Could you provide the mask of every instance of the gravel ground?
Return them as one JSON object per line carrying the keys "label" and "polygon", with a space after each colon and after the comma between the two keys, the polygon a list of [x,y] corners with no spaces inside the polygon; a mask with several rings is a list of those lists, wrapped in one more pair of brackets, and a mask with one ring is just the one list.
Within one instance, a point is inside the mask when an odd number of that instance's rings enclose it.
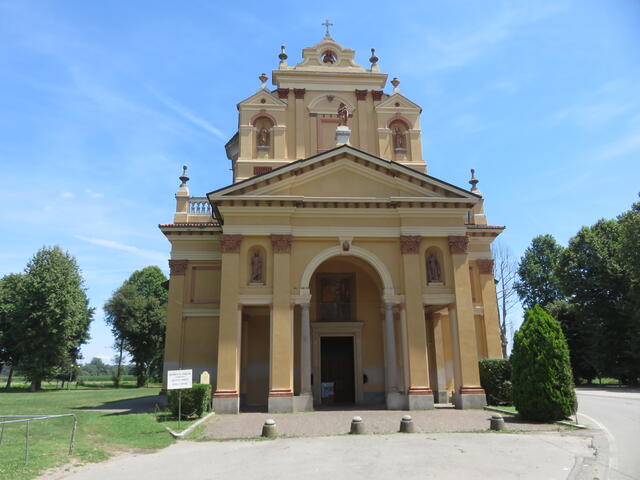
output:
{"label": "gravel ground", "polygon": [[[488,430],[489,420],[494,413],[483,410],[438,409],[423,411],[358,410],[322,411],[282,414],[256,413],[243,413],[236,415],[215,415],[207,424],[202,437],[214,439],[247,438],[260,436],[265,419],[275,419],[279,435],[311,437],[344,434],[349,432],[351,419],[355,416],[361,416],[365,424],[366,433],[380,434],[398,432],[401,417],[410,413],[416,426],[417,432],[425,433],[446,432],[470,432]],[[527,423],[508,415],[504,415],[506,429],[517,431],[562,431],[566,428],[555,424]]]}

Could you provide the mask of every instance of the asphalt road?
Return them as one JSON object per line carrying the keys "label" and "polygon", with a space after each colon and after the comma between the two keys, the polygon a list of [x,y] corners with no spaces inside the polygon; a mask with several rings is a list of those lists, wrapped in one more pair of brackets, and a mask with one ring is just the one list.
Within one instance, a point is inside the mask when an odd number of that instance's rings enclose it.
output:
{"label": "asphalt road", "polygon": [[610,448],[610,479],[615,480],[626,480],[631,479],[640,480],[640,390],[601,388],[581,388],[577,390],[578,400],[578,423],[593,424],[604,430],[609,440]]}

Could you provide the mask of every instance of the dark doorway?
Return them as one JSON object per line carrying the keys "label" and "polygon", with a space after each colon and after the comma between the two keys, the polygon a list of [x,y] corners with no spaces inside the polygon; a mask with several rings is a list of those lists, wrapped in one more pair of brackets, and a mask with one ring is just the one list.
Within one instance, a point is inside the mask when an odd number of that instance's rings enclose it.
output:
{"label": "dark doorway", "polygon": [[321,400],[323,405],[342,404],[355,402],[354,362],[354,350],[353,337],[348,336],[346,337],[321,337]]}

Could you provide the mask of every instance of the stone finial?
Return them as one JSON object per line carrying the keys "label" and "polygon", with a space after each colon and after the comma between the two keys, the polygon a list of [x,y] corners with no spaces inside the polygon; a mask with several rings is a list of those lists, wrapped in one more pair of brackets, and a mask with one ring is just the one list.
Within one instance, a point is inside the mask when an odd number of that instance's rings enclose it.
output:
{"label": "stone finial", "polygon": [[188,166],[187,165],[183,165],[183,170],[182,175],[178,178],[181,180],[181,184],[180,187],[186,187],[189,180],[189,178],[187,175],[187,170]]}
{"label": "stone finial", "polygon": [[391,81],[390,83],[393,85],[393,93],[400,93],[400,91],[399,86],[400,82],[397,77],[394,77]]}
{"label": "stone finial", "polygon": [[372,67],[377,64],[377,63],[379,59],[375,54],[375,48],[371,48],[371,56],[369,60],[371,64]]}
{"label": "stone finial", "polygon": [[468,183],[472,185],[470,190],[471,192],[476,194],[481,195],[481,193],[477,185],[479,181],[475,176],[475,170],[473,167],[471,170],[471,178]]}
{"label": "stone finial", "polygon": [[264,73],[263,73],[258,77],[261,82],[260,90],[267,90],[267,81],[269,77]]}
{"label": "stone finial", "polygon": [[281,45],[281,51],[278,57],[280,61],[279,64],[280,67],[286,67],[287,65],[287,60],[288,56],[286,53],[285,49],[285,45]]}

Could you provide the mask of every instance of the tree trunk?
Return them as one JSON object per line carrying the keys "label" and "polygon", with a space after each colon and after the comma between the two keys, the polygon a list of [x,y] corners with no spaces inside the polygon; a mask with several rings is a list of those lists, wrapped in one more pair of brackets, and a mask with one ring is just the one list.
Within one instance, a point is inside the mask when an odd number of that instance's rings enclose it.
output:
{"label": "tree trunk", "polygon": [[40,379],[36,379],[32,380],[29,390],[29,391],[33,392],[37,392],[41,390],[42,382],[42,380]]}
{"label": "tree trunk", "polygon": [[[507,346],[508,340],[507,342],[506,321],[507,312],[506,295],[503,289],[502,300],[502,313],[501,336],[501,340],[502,346],[503,358],[507,358]],[[504,289],[504,283],[503,286]]]}
{"label": "tree trunk", "polygon": [[12,378],[14,370],[13,366],[10,366],[7,382],[5,388],[5,390],[9,390],[11,388]]}
{"label": "tree trunk", "polygon": [[115,384],[116,388],[119,388],[121,381],[121,371],[122,359],[123,353],[124,339],[121,339],[119,349],[119,354],[117,367],[116,378]]}

